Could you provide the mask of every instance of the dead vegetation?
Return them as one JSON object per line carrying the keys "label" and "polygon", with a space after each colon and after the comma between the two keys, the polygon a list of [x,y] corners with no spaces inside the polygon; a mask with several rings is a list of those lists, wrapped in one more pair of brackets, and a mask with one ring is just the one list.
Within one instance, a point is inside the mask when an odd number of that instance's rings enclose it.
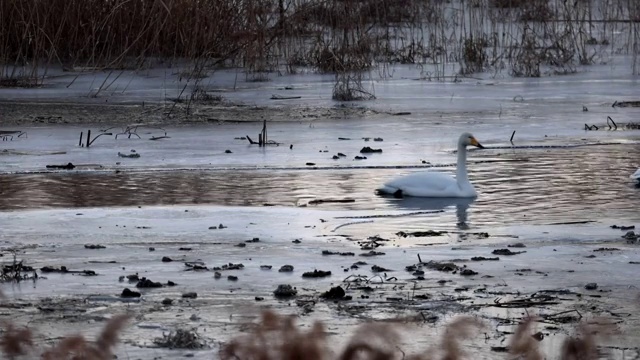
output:
{"label": "dead vegetation", "polygon": [[114,358],[113,350],[118,341],[119,335],[130,319],[129,315],[116,315],[107,322],[96,340],[92,342],[88,340],[83,336],[79,334],[66,337],[53,346],[48,348],[43,351],[39,351],[38,344],[34,343],[34,336],[32,330],[28,328],[18,328],[14,325],[10,323],[5,323],[4,328],[0,337],[0,348],[5,356],[9,359],[15,359],[21,356],[28,356],[29,358],[38,357],[44,360],[64,360],[68,359],[79,360],[109,360]]}
{"label": "dead vegetation", "polygon": [[[0,2],[0,87],[30,87],[43,85],[52,66],[76,72],[108,71],[109,76],[97,91],[89,94],[94,97],[106,89],[126,70],[138,70],[158,66],[176,67],[181,81],[198,83],[221,67],[238,66],[244,68],[247,81],[268,81],[273,74],[296,73],[301,66],[336,75],[333,96],[336,100],[372,99],[373,91],[362,85],[367,71],[378,71],[383,77],[392,75],[391,64],[398,63],[419,65],[421,79],[444,80],[454,75],[485,71],[498,73],[508,68],[511,75],[533,77],[549,74],[575,73],[577,66],[607,62],[613,55],[627,54],[632,56],[632,73],[637,74],[640,38],[635,21],[640,17],[640,7],[637,2],[625,0],[602,0],[569,2],[560,0],[476,0],[470,1],[378,0],[345,1],[341,0],[212,0],[114,1],[94,0],[7,0]],[[212,101],[206,93],[193,93],[193,100]]]}
{"label": "dead vegetation", "polygon": [[[321,360],[338,359],[342,360],[359,359],[455,360],[473,358],[473,353],[464,350],[462,342],[479,334],[488,324],[483,320],[469,316],[461,316],[453,319],[443,330],[440,341],[421,351],[411,354],[403,351],[403,341],[410,332],[410,340],[415,342],[416,329],[409,318],[392,321],[366,322],[357,328],[341,350],[328,344],[328,335],[322,322],[315,322],[307,331],[297,325],[294,316],[283,316],[270,311],[264,311],[259,322],[251,327],[249,331],[234,338],[219,349],[219,358],[223,360],[248,360],[255,359],[266,360],[299,359]],[[0,351],[9,359],[37,356],[44,360],[105,360],[115,358],[114,349],[124,328],[130,319],[130,315],[117,315],[108,320],[95,341],[90,341],[80,334],[65,337],[54,345],[43,349],[34,340],[34,331],[25,327],[17,327],[11,323],[4,323],[0,336]],[[599,351],[597,340],[603,340],[616,333],[617,327],[606,319],[597,318],[577,324],[575,335],[566,337],[559,350],[559,360],[599,359],[603,354]],[[545,338],[542,332],[532,334],[532,326],[539,320],[531,315],[524,318],[516,328],[507,347],[501,350],[509,353],[510,358],[541,360],[545,358],[537,344]],[[194,330],[179,329],[153,341],[160,347],[172,349],[201,349],[207,346]]]}
{"label": "dead vegetation", "polygon": [[[357,328],[344,347],[340,350],[328,345],[326,332],[322,323],[317,322],[308,330],[303,330],[295,324],[294,318],[290,316],[281,316],[267,310],[250,332],[235,339],[223,346],[220,351],[220,358],[224,360],[242,360],[259,359],[263,360],[290,359],[338,359],[342,360],[355,359],[376,359],[381,360],[392,359],[425,360],[435,359],[450,360],[474,358],[470,352],[463,349],[462,342],[478,334],[488,324],[476,318],[467,316],[457,317],[445,327],[440,342],[418,353],[409,354],[402,350],[403,332],[412,326],[400,320],[393,322],[368,322]],[[615,327],[604,320],[598,322],[583,323],[578,326],[576,336],[567,338],[562,345],[559,359],[563,360],[598,359],[597,336],[602,338],[613,333]],[[541,360],[545,358],[537,344],[545,338],[541,333],[532,334],[531,328],[536,321],[536,317],[526,317],[517,327],[506,349],[511,358],[534,360]],[[417,335],[412,331],[412,340]]]}
{"label": "dead vegetation", "polygon": [[1,269],[0,278],[0,282],[19,282],[27,280],[36,280],[38,276],[37,275],[36,270],[32,267],[24,264],[22,260],[18,261],[16,253],[14,251],[13,256],[13,261],[9,264],[2,264]]}
{"label": "dead vegetation", "polygon": [[200,349],[207,346],[195,330],[187,329],[178,329],[167,334],[163,334],[161,338],[154,339],[154,344],[162,348],[177,349]]}

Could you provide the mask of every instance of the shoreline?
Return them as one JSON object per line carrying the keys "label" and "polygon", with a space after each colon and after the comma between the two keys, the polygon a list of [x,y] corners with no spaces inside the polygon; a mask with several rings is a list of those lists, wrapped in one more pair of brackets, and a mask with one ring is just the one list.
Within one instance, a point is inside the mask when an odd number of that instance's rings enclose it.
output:
{"label": "shoreline", "polygon": [[[402,244],[392,234],[380,233],[376,252],[385,253],[377,256],[361,256],[367,237],[374,235],[366,228],[346,227],[335,233],[327,230],[338,221],[328,216],[324,227],[316,226],[318,213],[311,211],[294,222],[288,214],[300,209],[270,209],[282,212],[277,221],[265,222],[266,209],[247,208],[163,206],[173,220],[172,231],[166,231],[163,219],[155,219],[158,208],[108,210],[98,209],[47,210],[49,221],[68,224],[52,233],[43,228],[20,229],[22,221],[6,231],[5,240],[21,234],[22,244],[17,250],[18,259],[35,268],[67,266],[69,270],[94,270],[98,276],[48,273],[32,284],[29,280],[16,287],[6,283],[1,287],[8,299],[0,303],[4,319],[32,328],[45,343],[76,331],[91,337],[114,314],[127,313],[135,315],[122,335],[123,343],[116,352],[119,356],[134,355],[141,360],[190,354],[197,359],[210,358],[223,344],[245,331],[264,309],[294,316],[302,329],[308,329],[315,320],[324,322],[334,349],[343,345],[362,322],[398,323],[404,336],[401,349],[411,353],[439,343],[443,327],[459,315],[469,315],[481,320],[487,327],[465,342],[465,348],[477,352],[479,358],[497,358],[518,323],[529,314],[541,317],[535,327],[545,335],[539,345],[548,357],[558,353],[562,340],[584,321],[604,317],[618,326],[621,334],[598,344],[619,359],[627,351],[639,351],[636,340],[640,327],[638,289],[627,284],[640,265],[640,248],[618,239],[607,239],[587,244],[560,241],[543,243],[527,242],[525,247],[514,247],[521,239],[506,239],[497,244],[479,242],[470,237],[461,243],[453,239],[439,246],[418,246],[423,239],[415,238],[413,245]],[[172,350],[155,347],[152,340],[178,328],[194,329],[212,348],[200,350]],[[132,274],[163,283],[173,281],[178,285],[149,289],[135,287],[137,283],[117,278]],[[278,284],[290,284],[299,290],[294,298],[278,299],[272,294]],[[322,293],[340,285],[351,299],[320,299]],[[306,279],[299,275],[314,270],[333,271],[329,277]],[[118,296],[124,287],[141,292],[141,298],[129,299]],[[321,250],[354,252],[355,256],[321,255]],[[225,263],[244,264],[241,269],[213,270]],[[204,270],[191,271],[183,264],[193,262],[209,267]],[[491,252],[501,248],[513,250],[514,255],[495,255]],[[210,223],[225,223],[225,229],[206,230]],[[294,272],[278,272],[279,266],[291,264]],[[105,249],[87,249],[87,243],[104,245]],[[196,291],[196,299],[182,298],[182,294]],[[499,258],[499,260],[469,260],[474,257]],[[382,266],[386,271],[372,271],[371,265]],[[138,213],[134,219],[119,211]],[[171,257],[174,262],[160,262],[163,256]],[[162,305],[165,298],[173,299],[172,305]],[[358,261],[367,262],[356,268],[350,265]],[[272,269],[264,270],[260,265],[273,265]],[[419,265],[419,270],[404,268]],[[78,240],[78,231],[85,235]]]}

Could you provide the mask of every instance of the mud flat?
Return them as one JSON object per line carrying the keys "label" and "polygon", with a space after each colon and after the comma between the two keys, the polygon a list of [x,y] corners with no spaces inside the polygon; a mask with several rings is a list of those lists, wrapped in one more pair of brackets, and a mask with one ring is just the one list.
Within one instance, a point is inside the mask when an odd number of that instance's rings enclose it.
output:
{"label": "mud flat", "polygon": [[[539,344],[549,357],[558,352],[562,341],[582,321],[604,317],[618,326],[620,334],[599,344],[612,358],[635,357],[640,320],[637,315],[639,293],[634,281],[640,261],[640,248],[635,240],[621,237],[629,231],[598,224],[574,224],[522,229],[518,227],[488,228],[411,231],[384,231],[385,226],[394,219],[436,217],[441,214],[414,215],[401,211],[383,214],[364,220],[345,221],[344,216],[367,216],[373,213],[300,208],[266,207],[169,206],[163,207],[17,211],[0,213],[3,231],[0,237],[4,266],[13,264],[13,257],[34,268],[39,278],[3,284],[2,318],[34,329],[41,343],[50,343],[68,333],[96,334],[112,314],[127,313],[134,317],[122,335],[123,343],[117,350],[117,356],[148,359],[186,355],[201,359],[214,357],[222,344],[244,332],[265,308],[296,316],[303,330],[317,320],[323,321],[333,344],[344,344],[348,334],[365,321],[398,321],[406,341],[400,344],[402,351],[413,352],[439,342],[445,325],[460,314],[476,316],[488,325],[466,344],[483,358],[498,358],[517,324],[529,314],[541,317],[535,328],[544,335]],[[204,349],[171,350],[157,346],[163,336],[179,329],[196,329]],[[290,285],[297,294],[283,293],[273,294],[280,285]],[[580,231],[598,235],[587,241],[580,241]],[[140,296],[123,294],[125,288]]]}

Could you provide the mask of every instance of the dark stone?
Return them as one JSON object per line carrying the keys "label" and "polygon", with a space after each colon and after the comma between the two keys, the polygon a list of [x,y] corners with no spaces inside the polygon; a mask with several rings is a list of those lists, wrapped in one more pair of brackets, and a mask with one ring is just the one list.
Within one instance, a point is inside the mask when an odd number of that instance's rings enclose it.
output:
{"label": "dark stone", "polygon": [[428,267],[428,268],[439,271],[446,272],[454,271],[458,270],[458,266],[451,262],[444,262],[430,261],[424,265]]}
{"label": "dark stone", "polygon": [[382,153],[382,149],[374,149],[370,147],[366,146],[367,147],[363,147],[360,151],[360,153]]}
{"label": "dark stone", "polygon": [[588,290],[596,290],[598,287],[597,283],[589,283],[585,285],[585,289]]}
{"label": "dark stone", "polygon": [[121,296],[121,297],[126,298],[137,298],[141,297],[141,294],[139,292],[133,291],[128,288],[126,288],[122,291]]}
{"label": "dark stone", "polygon": [[262,297],[256,296],[255,299],[255,301],[263,301],[264,299],[264,297]]}
{"label": "dark stone", "polygon": [[360,256],[368,257],[384,255],[386,254],[383,252],[378,252],[371,250],[373,251],[368,251],[370,252],[360,254]]}
{"label": "dark stone", "polygon": [[171,262],[174,261],[170,258],[165,256],[162,258],[162,262]]}
{"label": "dark stone", "polygon": [[232,153],[232,151],[227,149],[226,151],[225,149],[225,153],[230,154]]}
{"label": "dark stone", "polygon": [[291,265],[283,265],[279,270],[279,272],[292,272],[294,269],[295,268]]}
{"label": "dark stone", "polygon": [[74,166],[70,161],[68,164],[64,165],[46,165],[46,168],[57,169],[63,169],[70,170],[75,168],[75,164]]}
{"label": "dark stone", "polygon": [[371,269],[374,272],[388,272],[392,270],[388,269],[375,265],[373,265]]}
{"label": "dark stone", "polygon": [[105,249],[106,247],[102,245],[98,244],[86,244],[84,245],[85,249]]}
{"label": "dark stone", "polygon": [[154,247],[149,247],[149,251],[151,252],[156,250],[155,249]]}
{"label": "dark stone", "polygon": [[182,251],[190,251],[193,249],[189,247],[181,247],[177,250]]}
{"label": "dark stone", "polygon": [[166,298],[162,300],[162,305],[172,305],[173,301],[172,299]]}
{"label": "dark stone", "polygon": [[272,269],[272,265],[261,265],[260,268],[262,270],[270,270]]}
{"label": "dark stone", "polygon": [[601,247],[603,248],[599,248],[592,251],[597,252],[605,252],[617,251],[621,250],[617,248],[613,248]]}
{"label": "dark stone", "polygon": [[337,286],[332,288],[328,291],[321,294],[320,297],[324,299],[331,300],[339,300],[344,298],[346,294],[344,290],[341,286]]}
{"label": "dark stone", "polygon": [[407,232],[401,231],[396,233],[397,236],[402,237],[426,237],[439,236],[449,233],[446,231],[440,231],[428,230],[426,231]]}
{"label": "dark stone", "polygon": [[168,281],[167,284],[167,286],[176,286],[177,284],[172,281]]}
{"label": "dark stone", "polygon": [[240,270],[244,268],[244,265],[241,263],[233,264],[235,263],[228,263],[230,264],[226,264],[221,267],[222,270]]}
{"label": "dark stone", "polygon": [[464,276],[468,276],[477,275],[478,273],[470,269],[466,268],[460,271],[460,275]]}
{"label": "dark stone", "polygon": [[292,297],[297,295],[297,290],[293,287],[291,285],[285,284],[283,285],[278,285],[277,289],[274,292],[274,296],[278,298],[285,298]]}
{"label": "dark stone", "polygon": [[154,282],[144,277],[140,279],[136,285],[137,288],[161,288],[163,285],[159,282]]}
{"label": "dark stone", "polygon": [[331,275],[331,271],[315,270],[312,272],[307,272],[303,273],[302,277],[305,278],[317,278],[326,277]]}
{"label": "dark stone", "polygon": [[525,252],[526,251],[514,252],[508,249],[497,249],[492,251],[492,254],[497,255],[510,256],[520,254]]}
{"label": "dark stone", "polygon": [[223,275],[219,272],[217,270],[214,274],[214,278],[216,279],[220,279],[222,276]]}
{"label": "dark stone", "polygon": [[481,256],[477,257],[472,257],[471,260],[474,261],[498,261],[501,259],[498,257],[488,258]]}
{"label": "dark stone", "polygon": [[526,246],[525,244],[521,243],[514,243],[516,244],[507,245],[507,247],[512,248],[525,248]]}
{"label": "dark stone", "polygon": [[238,281],[238,277],[237,276],[229,275],[227,279],[229,280],[227,281]]}
{"label": "dark stone", "polygon": [[356,255],[352,252],[336,252],[328,250],[323,250],[321,254],[326,256],[330,255],[349,256],[354,256]]}
{"label": "dark stone", "polygon": [[60,268],[56,268],[47,266],[43,267],[39,270],[43,273],[67,273],[68,271],[66,267],[67,266],[61,266]]}
{"label": "dark stone", "polygon": [[233,246],[238,247],[242,248],[246,247],[246,243],[240,243]]}
{"label": "dark stone", "polygon": [[311,162],[307,162],[306,165],[309,166],[315,166],[316,164]]}
{"label": "dark stone", "polygon": [[195,292],[186,292],[188,293],[183,293],[182,296],[184,298],[188,298],[193,299],[197,298],[197,293]]}

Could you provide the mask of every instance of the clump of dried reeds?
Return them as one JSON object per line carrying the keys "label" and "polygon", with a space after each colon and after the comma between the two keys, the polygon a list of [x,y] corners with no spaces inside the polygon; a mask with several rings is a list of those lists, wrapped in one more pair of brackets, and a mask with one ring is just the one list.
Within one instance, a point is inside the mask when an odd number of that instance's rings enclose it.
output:
{"label": "clump of dried reeds", "polygon": [[562,345],[560,357],[563,360],[594,360],[600,358],[596,341],[599,339],[605,339],[617,331],[616,326],[605,319],[594,319],[593,321],[581,323],[578,327],[575,335],[566,339]]}
{"label": "clump of dried reeds", "polygon": [[326,343],[327,338],[322,324],[317,322],[306,332],[295,325],[294,318],[289,316],[280,316],[272,312],[268,311],[263,313],[260,322],[247,334],[232,340],[221,349],[220,356],[222,360],[267,360],[300,359],[319,360],[328,359],[351,360],[389,360],[401,357],[410,360],[425,360],[437,358],[433,355],[441,352],[441,360],[459,360],[465,355],[459,342],[469,337],[478,329],[485,325],[479,320],[471,317],[459,317],[447,326],[438,349],[429,349],[418,354],[408,355],[401,351],[400,347],[403,337],[400,330],[407,326],[399,322],[370,322],[359,326],[341,351],[329,348]]}
{"label": "clump of dried reeds", "polygon": [[195,330],[183,329],[178,329],[167,334],[163,334],[163,337],[154,339],[154,343],[158,346],[163,348],[176,349],[197,349],[204,348],[206,345]]}
{"label": "clump of dried reeds", "polygon": [[319,322],[315,323],[309,331],[302,331],[296,327],[292,317],[280,316],[267,310],[262,315],[260,323],[248,334],[232,341],[223,347],[219,353],[222,360],[240,359],[245,360],[257,359],[264,360],[298,359],[321,360],[326,358],[328,351],[326,344],[326,336],[323,325]]}
{"label": "clump of dried reeds", "polygon": [[[509,0],[437,1],[413,0],[242,0],[171,0],[155,1],[103,0],[4,0],[0,2],[0,86],[41,86],[51,65],[58,65],[76,71],[114,70],[148,68],[155,64],[191,66],[198,63],[198,71],[188,73],[189,79],[197,79],[222,66],[242,66],[247,72],[247,81],[265,81],[284,64],[289,72],[295,72],[294,66],[309,66],[319,71],[336,73],[334,95],[337,100],[370,99],[363,90],[360,72],[395,62],[430,65],[427,78],[446,78],[446,64],[460,62],[462,74],[487,70],[501,71],[506,60],[516,69],[510,71],[513,76],[541,76],[540,65],[547,65],[559,74],[576,72],[575,66],[594,63],[597,50],[586,46],[591,36],[611,45],[609,53],[624,51],[633,56],[633,72],[637,73],[640,48],[635,26],[629,25],[640,18],[640,6],[637,1],[611,0],[597,4],[587,1]],[[478,39],[493,39],[493,51],[487,52]],[[605,38],[617,32],[627,34],[618,40]]]}
{"label": "clump of dried reeds", "polygon": [[117,343],[119,335],[127,323],[130,317],[127,315],[118,315],[111,318],[107,323],[98,337],[95,343],[90,343],[86,338],[81,335],[74,335],[65,338],[51,348],[45,351],[42,355],[42,360],[60,360],[69,359],[100,360],[108,360],[113,359],[113,349]]}
{"label": "clump of dried reeds", "polygon": [[26,280],[37,280],[37,274],[34,268],[23,263],[23,260],[18,261],[16,253],[14,251],[13,255],[13,259],[12,263],[8,264],[3,264],[0,269],[0,282],[20,282]]}
{"label": "clump of dried reeds", "polygon": [[27,354],[29,348],[33,347],[33,341],[32,332],[27,328],[16,328],[12,323],[5,323],[4,331],[0,338],[0,348],[3,354],[12,359],[18,356]]}
{"label": "clump of dried reeds", "polygon": [[527,317],[518,326],[510,342],[509,349],[509,353],[521,359],[530,360],[541,360],[544,358],[540,353],[537,340],[532,336],[531,331],[532,324],[536,321],[536,317]]}
{"label": "clump of dried reeds", "polygon": [[368,323],[358,328],[338,358],[340,360],[371,359],[393,359],[401,339],[397,324],[389,323]]}
{"label": "clump of dried reeds", "polygon": [[484,327],[484,324],[478,319],[471,317],[461,317],[456,319],[447,326],[442,341],[441,346],[444,353],[443,360],[455,360],[463,358],[465,354],[460,345],[460,341],[468,338],[478,329]]}

